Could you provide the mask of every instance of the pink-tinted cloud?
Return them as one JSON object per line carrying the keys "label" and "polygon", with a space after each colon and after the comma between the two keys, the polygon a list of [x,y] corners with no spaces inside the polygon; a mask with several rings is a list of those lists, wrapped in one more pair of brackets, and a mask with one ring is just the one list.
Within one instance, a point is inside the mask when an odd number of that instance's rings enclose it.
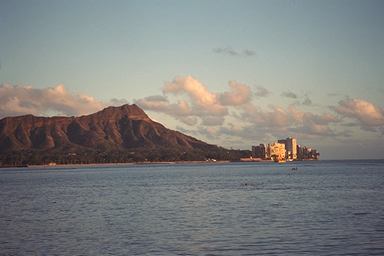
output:
{"label": "pink-tinted cloud", "polygon": [[206,86],[196,79],[191,76],[184,77],[176,77],[173,81],[166,83],[163,89],[163,93],[166,95],[170,94],[177,95],[182,95],[184,94],[188,96],[194,108],[199,110],[199,112],[208,113],[211,115],[223,115],[227,114],[227,109],[220,103],[216,94],[209,91]]}
{"label": "pink-tinted cloud", "polygon": [[[246,139],[250,136],[274,136],[299,134],[302,133],[313,136],[334,136],[339,135],[341,129],[337,132],[333,126],[341,120],[331,113],[320,114],[302,111],[295,105],[285,107],[278,104],[269,106],[266,108],[260,108],[252,103],[252,89],[247,85],[233,81],[228,82],[229,90],[227,91],[215,93],[210,91],[207,86],[191,76],[185,77],[178,77],[163,86],[163,96],[151,96],[136,101],[137,104],[145,109],[164,113],[171,116],[187,125],[195,126],[201,131],[201,127],[220,126],[221,131],[216,135],[224,134],[236,136]],[[263,96],[268,95],[268,90],[260,90]],[[236,126],[228,126],[228,120],[236,124]],[[210,133],[211,138],[214,133]]]}
{"label": "pink-tinted cloud", "polygon": [[347,118],[355,120],[363,129],[373,131],[379,131],[384,132],[384,109],[377,105],[368,101],[361,99],[354,99],[349,98],[339,101],[337,106],[330,107],[341,116]]}
{"label": "pink-tinted cloud", "polygon": [[244,109],[239,118],[245,121],[258,132],[277,136],[281,134],[304,133],[314,135],[333,136],[337,134],[330,126],[339,122],[339,119],[335,116],[329,113],[319,114],[301,111],[294,106],[290,106],[286,108],[275,106],[270,106],[269,110],[264,110],[251,104],[249,104],[242,109]]}
{"label": "pink-tinted cloud", "polygon": [[134,102],[144,109],[159,112],[164,113],[171,116],[180,121],[188,125],[193,125],[197,124],[198,120],[190,106],[188,102],[184,100],[180,100],[176,103],[170,103],[166,97],[159,95],[154,96],[150,96],[142,99],[136,100],[138,101]]}
{"label": "pink-tinted cloud", "polygon": [[42,89],[34,88],[30,86],[23,86],[4,84],[0,86],[0,117],[29,114],[40,115],[77,115],[88,114],[99,110],[107,105],[102,102],[97,100],[91,96],[71,93],[67,91],[64,85],[60,84],[56,86]]}
{"label": "pink-tinted cloud", "polygon": [[205,116],[200,119],[202,119],[202,123],[200,124],[207,126],[213,126],[222,125],[224,123],[225,119],[223,116]]}
{"label": "pink-tinted cloud", "polygon": [[244,84],[233,81],[228,82],[229,90],[219,93],[212,92],[201,82],[191,76],[177,77],[172,81],[165,84],[162,90],[164,96],[152,96],[137,100],[137,104],[147,110],[165,113],[189,125],[196,125],[199,120],[201,124],[207,126],[214,126],[221,125],[225,122],[225,118],[229,115],[229,107],[237,107],[249,103],[252,98],[252,91],[250,87]]}
{"label": "pink-tinted cloud", "polygon": [[222,105],[231,106],[238,106],[250,102],[250,101],[252,97],[252,92],[250,87],[244,84],[239,83],[235,81],[230,81],[229,83],[230,91],[226,92],[223,93],[219,95],[219,98]]}

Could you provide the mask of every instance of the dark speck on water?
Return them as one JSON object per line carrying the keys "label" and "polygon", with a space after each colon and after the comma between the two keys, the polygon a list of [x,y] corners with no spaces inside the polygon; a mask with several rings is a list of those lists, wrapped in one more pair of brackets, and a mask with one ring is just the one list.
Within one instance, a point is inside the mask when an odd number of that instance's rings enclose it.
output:
{"label": "dark speck on water", "polygon": [[304,162],[282,164],[260,163],[133,165],[110,168],[101,167],[12,169],[0,169],[0,255],[384,255],[384,161],[320,161],[308,163]]}

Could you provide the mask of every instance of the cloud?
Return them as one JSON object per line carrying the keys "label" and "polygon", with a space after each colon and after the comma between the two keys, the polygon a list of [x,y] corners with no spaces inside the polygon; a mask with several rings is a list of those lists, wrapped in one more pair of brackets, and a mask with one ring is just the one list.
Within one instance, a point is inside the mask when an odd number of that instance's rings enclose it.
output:
{"label": "cloud", "polygon": [[187,131],[191,134],[208,139],[212,142],[227,146],[236,146],[240,147],[263,141],[268,142],[288,136],[294,136],[301,139],[337,138],[350,136],[348,130],[338,128],[341,120],[335,115],[331,113],[324,113],[320,114],[303,111],[297,108],[297,104],[286,107],[276,106],[269,106],[265,109],[250,103],[240,106],[235,106],[233,111],[226,117],[227,121],[223,125],[210,127],[203,122],[194,129]]}
{"label": "cloud", "polygon": [[340,120],[335,116],[329,113],[318,114],[302,111],[293,106],[291,106],[284,108],[277,106],[270,106],[269,110],[264,110],[249,103],[244,109],[240,116],[241,119],[249,123],[254,130],[266,135],[280,136],[286,134],[302,134],[322,136],[334,136],[338,134],[331,128],[331,124],[339,123]]}
{"label": "cloud", "polygon": [[166,97],[159,95],[154,95],[156,96],[151,96],[140,99],[134,102],[141,107],[146,110],[150,110],[167,114],[184,123],[188,125],[193,125],[197,124],[198,120],[194,115],[189,103],[184,100],[180,100],[176,103],[170,103]]}
{"label": "cloud", "polygon": [[[207,86],[191,76],[184,77],[176,77],[173,81],[165,83],[163,87],[163,95],[156,95],[137,100],[136,103],[145,109],[166,114],[190,126],[195,126],[195,131],[206,131],[201,127],[216,127],[220,126],[221,130],[215,129],[210,129],[210,138],[216,135],[211,131],[217,131],[216,136],[219,137],[224,134],[241,138],[247,140],[249,136],[258,137],[277,137],[281,136],[306,134],[308,136],[342,136],[341,130],[346,129],[346,128],[335,129],[334,125],[340,124],[340,118],[330,113],[317,114],[303,111],[298,108],[301,105],[291,105],[287,107],[276,105],[272,105],[265,108],[258,107],[252,103],[252,96],[255,94],[249,86],[235,81],[230,81],[228,84],[229,90],[215,93],[209,90]],[[257,87],[257,94],[261,96],[269,95],[269,91],[263,87]],[[306,95],[303,104],[311,104],[310,98]],[[229,126],[228,121],[236,123],[236,125]]]}
{"label": "cloud", "polygon": [[248,57],[253,56],[256,54],[255,51],[249,49],[245,49],[238,51],[240,50],[236,50],[231,47],[226,47],[224,48],[214,48],[213,51],[214,53],[226,55],[231,56],[239,56]]}
{"label": "cloud", "polygon": [[330,125],[338,123],[341,121],[337,117],[329,113],[319,114],[315,114],[308,112],[303,112],[297,126],[290,127],[289,130],[298,134],[304,134],[312,136],[341,136],[339,135],[345,136],[345,132],[337,132],[336,130],[332,129]]}
{"label": "cloud", "polygon": [[327,93],[327,96],[332,97],[338,97],[341,95],[339,93],[331,92]]}
{"label": "cloud", "polygon": [[219,97],[220,101],[223,105],[236,106],[242,105],[250,101],[252,97],[252,92],[250,87],[244,84],[239,83],[235,81],[230,81],[229,83],[230,91],[222,93]]}
{"label": "cloud", "polygon": [[203,113],[211,115],[223,115],[227,114],[227,109],[219,102],[218,95],[209,91],[206,86],[196,79],[191,76],[187,76],[185,77],[177,77],[171,82],[166,83],[163,89],[163,94],[183,95],[187,95],[191,101],[191,103],[194,107],[194,109],[200,112],[201,115]]}
{"label": "cloud", "polygon": [[308,106],[312,105],[312,101],[307,94],[304,96],[304,99],[302,103],[304,105]]}
{"label": "cloud", "polygon": [[238,56],[239,54],[239,53],[230,47],[225,47],[227,48],[215,48],[214,47],[213,52],[220,54],[223,54],[233,56]]}
{"label": "cloud", "polygon": [[252,97],[264,97],[270,93],[265,87],[257,87],[254,92],[248,85],[233,81],[229,81],[227,90],[220,92],[213,92],[203,83],[191,76],[177,77],[171,81],[164,84],[162,89],[163,95],[156,95],[137,100],[137,104],[145,109],[166,114],[189,126],[188,133],[213,141],[218,144],[229,142],[236,142],[236,146],[251,140],[268,141],[281,137],[292,136],[308,139],[320,139],[329,138],[338,139],[350,137],[358,127],[344,124],[344,118],[354,119],[360,123],[362,128],[384,132],[384,118],[383,109],[366,101],[356,100],[348,100],[340,101],[338,106],[334,108],[334,112],[328,111],[321,113],[300,110],[304,106],[313,105],[312,101],[307,94],[301,96],[289,91],[285,92],[284,96],[296,99],[297,103],[286,106],[277,104],[261,107],[255,105],[252,101]]}
{"label": "cloud", "polygon": [[[149,110],[164,113],[171,116],[187,125],[196,125],[199,120],[205,125],[221,125],[224,121],[224,116],[228,114],[228,109],[220,101],[220,95],[209,91],[206,86],[196,79],[190,76],[184,77],[176,77],[173,81],[165,83],[162,91],[164,95],[158,95],[146,97],[135,102],[137,104],[146,110]],[[243,89],[244,91],[243,85],[233,84],[232,87],[232,91],[225,95],[228,102],[232,99],[236,103],[243,100],[243,92],[236,94],[236,88]],[[169,95],[172,99],[176,98],[176,102],[171,102],[168,97]]]}
{"label": "cloud", "polygon": [[99,110],[106,105],[102,102],[97,100],[91,96],[71,93],[67,91],[64,85],[60,84],[53,87],[40,89],[29,86],[23,86],[6,84],[2,84],[0,87],[0,117],[22,115],[26,114],[43,115],[79,115],[88,114]]}
{"label": "cloud", "polygon": [[110,100],[110,104],[114,106],[120,106],[125,104],[129,104],[128,100],[121,98],[122,99],[113,98]]}
{"label": "cloud", "polygon": [[[252,88],[245,84],[230,80],[225,91],[213,92],[204,84],[192,76],[176,77],[162,86],[162,94],[154,95],[133,101],[144,109],[165,114],[177,120],[177,125],[184,124],[187,128],[182,128],[189,133],[220,145],[233,146],[252,144],[258,141],[272,141],[277,138],[289,136],[295,136],[301,139],[320,139],[329,138],[336,139],[349,138],[358,128],[384,134],[384,108],[365,100],[346,98],[340,101],[335,106],[331,106],[326,113],[317,113],[301,110],[300,108],[313,103],[306,94],[299,97],[294,93],[298,103],[286,106],[278,104],[260,107],[252,102],[253,98],[267,96],[270,92],[263,87]],[[0,117],[28,114],[41,115],[81,115],[95,112],[109,105],[120,105],[128,102],[124,99],[112,99],[108,102],[99,101],[92,96],[70,92],[61,84],[47,88],[34,88],[30,86],[23,86],[4,84],[0,86]]]}
{"label": "cloud", "polygon": [[286,91],[288,92],[283,92],[281,95],[284,97],[295,99],[299,98],[298,97],[298,95],[290,91]]}
{"label": "cloud", "polygon": [[332,111],[333,110],[341,116],[345,118],[349,118],[355,120],[360,125],[362,129],[372,131],[379,131],[384,132],[384,109],[368,101],[361,99],[356,99],[346,98],[346,99],[339,101],[337,106],[331,106]]}
{"label": "cloud", "polygon": [[266,88],[261,86],[257,86],[256,89],[255,96],[260,97],[267,97],[271,92],[267,89]]}
{"label": "cloud", "polygon": [[171,110],[169,101],[168,100],[166,97],[159,95],[154,95],[156,96],[152,96],[146,97],[142,99],[136,100],[135,103],[146,109],[150,110],[154,110],[163,112],[167,112]]}
{"label": "cloud", "polygon": [[256,55],[255,51],[248,49],[244,49],[242,52],[243,55],[246,56],[252,56]]}
{"label": "cloud", "polygon": [[188,125],[196,125],[200,122],[202,125],[211,126],[222,125],[225,121],[225,117],[229,115],[228,108],[241,106],[250,102],[252,98],[253,92],[249,86],[235,81],[230,81],[228,84],[229,90],[219,93],[212,92],[202,83],[191,76],[177,77],[173,80],[164,84],[162,89],[163,95],[157,95],[143,98],[135,101],[137,104],[146,110],[150,110],[167,114]]}
{"label": "cloud", "polygon": [[221,125],[223,124],[225,119],[224,118],[223,116],[205,116],[207,117],[202,117],[202,125],[209,126],[214,126]]}
{"label": "cloud", "polygon": [[288,98],[295,99],[297,99],[297,102],[295,104],[301,105],[310,106],[314,103],[312,101],[309,97],[308,94],[304,94],[302,97],[295,93],[291,91],[286,91],[281,94],[281,96]]}

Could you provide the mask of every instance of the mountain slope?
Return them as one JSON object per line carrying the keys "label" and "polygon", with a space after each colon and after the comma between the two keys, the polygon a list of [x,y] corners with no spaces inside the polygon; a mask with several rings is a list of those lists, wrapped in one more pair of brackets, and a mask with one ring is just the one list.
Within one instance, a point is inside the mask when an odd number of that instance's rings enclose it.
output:
{"label": "mountain slope", "polygon": [[[31,115],[4,118],[0,120],[0,159],[3,163],[16,162],[25,162],[68,161],[74,158],[81,162],[85,159],[89,161],[137,161],[149,159],[158,161],[171,160],[183,160],[183,157],[192,160],[201,160],[213,155],[222,154],[225,149],[204,142],[176,131],[168,129],[161,124],[150,119],[142,109],[135,105],[124,105],[119,107],[108,107],[97,113],[78,117],[38,117]],[[119,158],[115,159],[117,154]]]}

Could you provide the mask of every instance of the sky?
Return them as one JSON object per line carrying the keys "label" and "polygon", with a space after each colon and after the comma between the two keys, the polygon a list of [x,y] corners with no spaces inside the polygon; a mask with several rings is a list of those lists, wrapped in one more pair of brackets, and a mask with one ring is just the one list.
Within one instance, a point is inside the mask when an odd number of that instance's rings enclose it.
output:
{"label": "sky", "polygon": [[293,0],[247,1],[204,0],[190,1],[153,1],[47,0],[0,0],[0,118],[25,114],[74,116],[93,113],[111,105],[136,104],[143,108],[151,118],[172,129],[180,131],[210,143],[234,149],[250,149],[253,144],[266,143],[290,136],[296,137],[299,144],[319,149],[322,159],[347,159],[384,158],[384,2],[367,0],[297,1]]}

